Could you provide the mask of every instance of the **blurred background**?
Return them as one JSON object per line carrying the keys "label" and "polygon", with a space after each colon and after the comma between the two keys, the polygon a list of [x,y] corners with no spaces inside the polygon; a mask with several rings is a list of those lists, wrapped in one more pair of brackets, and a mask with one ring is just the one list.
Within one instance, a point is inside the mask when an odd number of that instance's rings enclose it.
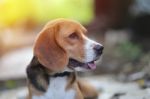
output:
{"label": "blurred background", "polygon": [[94,71],[83,73],[79,73],[79,75],[95,85],[101,94],[98,99],[149,99],[150,95],[150,29],[150,0],[0,0],[0,99],[23,99],[27,92],[26,83],[26,77],[25,70],[30,61],[32,57],[32,48],[34,40],[36,36],[45,24],[49,21],[53,19],[60,18],[67,18],[76,20],[83,24],[88,30],[88,36],[93,39],[103,44],[105,48],[102,61],[97,63],[97,69]]}

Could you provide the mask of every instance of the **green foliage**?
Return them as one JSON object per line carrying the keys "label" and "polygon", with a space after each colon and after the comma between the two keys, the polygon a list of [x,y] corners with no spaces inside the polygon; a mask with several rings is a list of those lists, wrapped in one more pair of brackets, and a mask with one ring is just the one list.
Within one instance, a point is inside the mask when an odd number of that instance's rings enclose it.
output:
{"label": "green foliage", "polygon": [[12,80],[8,80],[5,84],[6,87],[9,88],[15,88],[16,86],[16,82]]}
{"label": "green foliage", "polygon": [[142,51],[140,46],[132,43],[130,42],[125,42],[121,44],[117,47],[117,50],[118,56],[122,57],[128,60],[135,61],[133,60],[139,59],[142,54]]}

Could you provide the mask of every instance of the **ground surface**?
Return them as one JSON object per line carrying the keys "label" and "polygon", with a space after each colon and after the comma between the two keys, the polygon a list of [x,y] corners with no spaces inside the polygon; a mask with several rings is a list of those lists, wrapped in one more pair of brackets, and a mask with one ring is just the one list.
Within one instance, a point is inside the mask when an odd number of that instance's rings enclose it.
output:
{"label": "ground surface", "polygon": [[[150,95],[150,88],[145,89],[141,89],[138,85],[138,84],[134,82],[130,82],[126,83],[120,82],[114,79],[114,77],[109,75],[108,76],[104,75],[106,76],[97,76],[85,78],[88,82],[92,83],[99,91],[100,92],[99,99],[149,99]],[[4,91],[0,92],[0,99],[24,99],[25,95],[26,97],[27,92],[27,88],[25,87],[21,87],[16,89]]]}

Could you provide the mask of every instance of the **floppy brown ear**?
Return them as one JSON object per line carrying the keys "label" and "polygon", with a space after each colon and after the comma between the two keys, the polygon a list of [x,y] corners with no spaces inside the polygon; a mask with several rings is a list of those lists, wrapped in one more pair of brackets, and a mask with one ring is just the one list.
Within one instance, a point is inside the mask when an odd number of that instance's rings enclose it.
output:
{"label": "floppy brown ear", "polygon": [[64,69],[68,62],[68,57],[65,50],[60,47],[56,40],[56,35],[57,37],[59,29],[60,28],[52,26],[54,27],[47,27],[41,32],[40,33],[35,42],[34,49],[34,54],[38,59],[41,64],[47,68],[53,71],[60,71]]}

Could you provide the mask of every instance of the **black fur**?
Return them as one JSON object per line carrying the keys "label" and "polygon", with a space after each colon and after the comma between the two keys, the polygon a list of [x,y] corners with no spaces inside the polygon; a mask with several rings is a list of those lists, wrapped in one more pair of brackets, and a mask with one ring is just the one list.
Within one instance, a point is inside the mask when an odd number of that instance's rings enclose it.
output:
{"label": "black fur", "polygon": [[36,57],[33,57],[32,61],[31,62],[28,66],[26,72],[27,72],[27,76],[29,80],[30,83],[38,90],[43,91],[41,92],[46,92],[46,90],[42,84],[38,83],[38,78],[41,77],[41,79],[45,80],[47,83],[48,85],[49,83],[49,75],[45,72],[45,68],[39,63]]}
{"label": "black fur", "polygon": [[57,73],[51,76],[54,77],[59,77],[70,76],[71,72],[68,72],[66,71],[62,73]]}
{"label": "black fur", "polygon": [[67,72],[67,71],[62,73],[58,73],[51,75],[48,74],[45,67],[41,64],[39,63],[38,59],[34,56],[31,62],[28,66],[26,72],[27,72],[27,76],[29,80],[30,83],[38,90],[44,92],[46,92],[47,89],[43,87],[45,86],[38,82],[39,79],[37,78],[39,78],[46,81],[47,84],[49,84],[49,78],[52,77],[57,77],[70,76],[71,74],[71,72]]}

